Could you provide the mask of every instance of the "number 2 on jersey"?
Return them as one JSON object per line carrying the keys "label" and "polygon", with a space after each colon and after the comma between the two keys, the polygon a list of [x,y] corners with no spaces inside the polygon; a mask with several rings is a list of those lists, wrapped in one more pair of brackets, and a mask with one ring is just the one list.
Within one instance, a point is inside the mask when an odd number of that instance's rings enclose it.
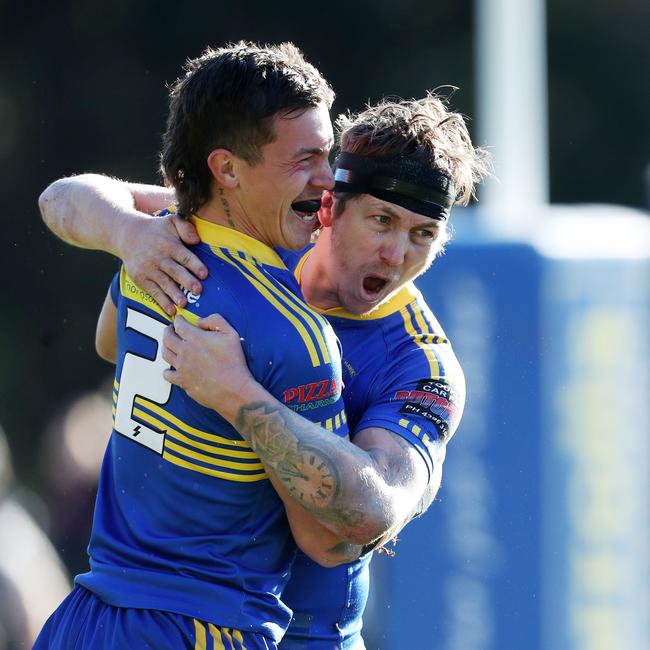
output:
{"label": "number 2 on jersey", "polygon": [[160,404],[167,403],[173,386],[163,378],[163,371],[171,366],[162,357],[162,338],[166,325],[156,319],[128,307],[125,326],[154,340],[157,345],[155,359],[149,359],[130,352],[126,353],[123,361],[116,408],[114,429],[119,433],[161,454],[164,446],[164,432],[149,427],[133,418],[136,397],[140,396]]}

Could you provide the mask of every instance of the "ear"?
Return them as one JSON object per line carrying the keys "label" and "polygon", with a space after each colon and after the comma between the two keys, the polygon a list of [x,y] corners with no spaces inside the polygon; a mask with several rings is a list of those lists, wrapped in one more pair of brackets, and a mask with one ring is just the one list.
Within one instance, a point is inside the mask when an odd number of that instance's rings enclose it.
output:
{"label": "ear", "polygon": [[323,227],[331,227],[334,219],[334,203],[335,199],[333,193],[330,191],[324,191],[321,200],[321,207],[318,213],[318,218]]}
{"label": "ear", "polygon": [[207,163],[213,177],[218,184],[225,188],[232,189],[238,186],[239,182],[237,171],[237,160],[233,153],[226,149],[220,148],[212,151],[208,156]]}

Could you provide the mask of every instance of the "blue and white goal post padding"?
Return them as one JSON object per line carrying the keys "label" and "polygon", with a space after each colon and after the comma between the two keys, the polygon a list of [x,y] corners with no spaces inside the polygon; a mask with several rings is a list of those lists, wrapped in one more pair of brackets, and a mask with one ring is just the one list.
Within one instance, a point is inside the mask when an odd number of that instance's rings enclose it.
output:
{"label": "blue and white goal post padding", "polygon": [[473,209],[454,214],[457,232],[447,251],[417,283],[450,339],[467,376],[467,403],[461,426],[449,444],[440,494],[427,513],[403,530],[394,557],[376,556],[373,560],[372,591],[363,629],[368,648],[442,650],[601,650],[650,648],[650,218],[644,213],[614,206],[548,207],[533,234],[509,239],[489,232]]}

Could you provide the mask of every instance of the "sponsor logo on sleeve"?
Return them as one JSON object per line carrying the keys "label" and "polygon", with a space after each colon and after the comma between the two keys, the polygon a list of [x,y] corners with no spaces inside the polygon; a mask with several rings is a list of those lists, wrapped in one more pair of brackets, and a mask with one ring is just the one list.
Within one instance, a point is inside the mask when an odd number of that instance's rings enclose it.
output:
{"label": "sponsor logo on sleeve", "polygon": [[437,380],[426,379],[418,381],[416,390],[406,390],[396,391],[394,399],[403,402],[399,413],[419,416],[433,423],[438,431],[439,437],[445,440],[456,430],[460,417],[460,413],[456,404],[458,400],[455,392],[447,383]]}

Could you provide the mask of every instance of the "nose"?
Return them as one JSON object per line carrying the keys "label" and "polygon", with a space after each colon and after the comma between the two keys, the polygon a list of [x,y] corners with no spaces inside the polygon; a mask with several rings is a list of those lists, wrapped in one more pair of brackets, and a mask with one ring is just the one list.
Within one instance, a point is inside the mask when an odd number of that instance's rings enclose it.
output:
{"label": "nose", "polygon": [[383,242],[379,255],[381,261],[388,266],[397,267],[401,266],[404,262],[408,248],[408,237],[401,234],[396,235],[388,240]]}
{"label": "nose", "polygon": [[334,175],[328,160],[325,157],[316,168],[310,182],[311,185],[320,190],[331,190],[334,186]]}

